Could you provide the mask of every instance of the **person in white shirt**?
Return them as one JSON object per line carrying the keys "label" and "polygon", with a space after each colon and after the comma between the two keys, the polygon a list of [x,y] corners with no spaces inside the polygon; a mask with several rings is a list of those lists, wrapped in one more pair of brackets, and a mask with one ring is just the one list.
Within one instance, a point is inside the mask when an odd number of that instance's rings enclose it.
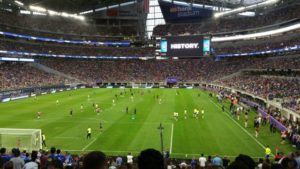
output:
{"label": "person in white shirt", "polygon": [[82,103],[80,107],[81,111],[82,112],[83,112],[83,108],[84,110]]}
{"label": "person in white shirt", "polygon": [[188,166],[186,162],[184,161],[183,161],[179,164],[180,168],[186,168]]}
{"label": "person in white shirt", "polygon": [[133,162],[133,156],[130,152],[127,156],[127,162],[128,164],[132,164]]}
{"label": "person in white shirt", "polygon": [[24,169],[38,169],[39,167],[38,163],[36,161],[38,156],[38,152],[36,151],[32,151],[31,157],[31,161],[26,163],[23,168]]}
{"label": "person in white shirt", "polygon": [[201,156],[199,159],[199,164],[201,168],[204,168],[207,160],[206,159],[202,153]]}
{"label": "person in white shirt", "polygon": [[176,169],[176,166],[172,164],[174,163],[170,162],[167,166],[167,169]]}
{"label": "person in white shirt", "polygon": [[184,110],[184,118],[187,119],[187,110]]}
{"label": "person in white shirt", "polygon": [[174,119],[177,121],[179,116],[180,115],[176,112],[174,112],[173,115]]}

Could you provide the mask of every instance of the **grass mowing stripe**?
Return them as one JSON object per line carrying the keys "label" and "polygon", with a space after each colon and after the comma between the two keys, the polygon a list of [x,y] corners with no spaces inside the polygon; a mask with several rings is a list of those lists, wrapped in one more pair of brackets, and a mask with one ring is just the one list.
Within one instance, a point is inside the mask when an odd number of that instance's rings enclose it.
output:
{"label": "grass mowing stripe", "polygon": [[[227,117],[231,119],[238,127],[239,125],[240,130],[241,129],[249,136],[259,145],[263,148],[264,151],[266,147],[260,142],[256,139],[246,130],[238,123],[233,119],[226,113],[224,113]],[[211,102],[217,107],[222,110],[221,106],[219,105],[218,105],[209,98],[210,102]],[[271,155],[274,156],[273,152]],[[227,112],[229,113],[228,110]]]}

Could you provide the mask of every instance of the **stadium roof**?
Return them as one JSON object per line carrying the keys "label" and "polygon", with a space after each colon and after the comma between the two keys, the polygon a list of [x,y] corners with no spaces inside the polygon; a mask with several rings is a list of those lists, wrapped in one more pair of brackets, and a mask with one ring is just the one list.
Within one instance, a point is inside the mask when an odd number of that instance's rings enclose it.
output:
{"label": "stadium roof", "polygon": [[233,4],[234,4],[249,5],[262,2],[267,1],[265,0],[214,0],[218,2],[223,2]]}
{"label": "stadium roof", "polygon": [[29,6],[30,5],[39,6],[44,8],[53,10],[58,11],[62,11],[72,13],[77,13],[82,11],[87,10],[93,9],[106,6],[113,5],[130,1],[133,1],[131,0],[17,0]]}
{"label": "stadium roof", "polygon": [[210,5],[221,6],[235,7],[240,6],[245,6],[254,4],[259,3],[266,1],[268,0],[176,0],[178,1],[182,1],[190,3],[206,4]]}
{"label": "stadium roof", "polygon": [[[133,0],[17,0],[27,5],[31,5],[38,6],[49,9],[57,11],[61,11],[73,13],[76,13],[84,11],[112,5],[118,4],[131,1]],[[267,0],[208,0],[202,1],[204,0],[181,0],[179,1],[193,2],[197,3],[201,2],[202,3],[206,1],[213,3],[223,3],[237,5],[249,5],[265,1]]]}

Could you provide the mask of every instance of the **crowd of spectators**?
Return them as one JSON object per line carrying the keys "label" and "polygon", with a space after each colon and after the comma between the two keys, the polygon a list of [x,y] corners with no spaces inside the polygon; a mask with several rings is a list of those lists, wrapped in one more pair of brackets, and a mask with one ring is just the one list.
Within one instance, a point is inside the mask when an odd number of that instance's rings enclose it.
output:
{"label": "crowd of spectators", "polygon": [[217,83],[222,85],[250,93],[263,98],[268,99],[279,98],[282,100],[281,105],[288,108],[300,113],[300,79],[296,77],[285,77],[281,75],[274,75],[272,76],[262,75],[260,71],[260,75],[256,75],[252,73],[251,75],[246,75],[242,74],[242,75],[227,79],[221,80],[220,79]]}
{"label": "crowd of spectators", "polygon": [[74,19],[60,17],[50,16],[25,15],[13,13],[8,11],[0,10],[1,15],[0,16],[0,23],[8,28],[11,27],[12,29],[15,27],[19,28],[21,32],[22,31],[27,34],[25,30],[34,30],[29,32],[34,34],[34,35],[38,36],[47,34],[47,37],[58,38],[62,38],[66,35],[85,36],[89,37],[90,36],[129,36],[136,35],[137,30],[135,25],[125,25],[125,27],[120,27],[113,25],[97,25],[93,20],[82,21]]}
{"label": "crowd of spectators", "polygon": [[137,56],[141,57],[152,56],[152,58],[155,54],[155,52],[154,48],[147,47],[143,48],[139,47],[112,47],[86,46],[71,45],[57,44],[49,44],[32,42],[24,41],[17,41],[9,39],[0,39],[0,50],[23,52],[39,53],[46,54],[66,55],[87,56]]}
{"label": "crowd of spectators", "polygon": [[[284,106],[292,107],[295,111],[299,111],[300,81],[296,76],[287,78],[281,74],[280,77],[273,77],[273,74],[263,75],[244,75],[231,78],[226,77],[245,69],[299,69],[300,65],[300,61],[299,57],[258,58],[244,57],[242,58],[233,58],[217,62],[210,58],[205,58],[197,60],[191,59],[167,60],[110,60],[62,59],[58,58],[52,59],[37,59],[37,62],[48,67],[80,80],[89,84],[94,84],[98,82],[109,83],[114,83],[118,82],[129,83],[133,82],[140,83],[150,83],[165,82],[167,78],[172,77],[176,78],[178,82],[205,82],[209,83],[214,82],[223,85],[246,91],[264,98],[284,98]],[[0,66],[1,89],[18,88],[59,84],[70,83],[70,81],[39,70],[24,63],[3,62]]]}
{"label": "crowd of spectators", "polygon": [[54,69],[59,70],[65,73],[90,83],[100,80],[104,82],[164,82],[169,77],[175,77],[178,82],[197,82],[204,81],[209,82],[224,76],[234,73],[240,69],[251,66],[249,65],[258,61],[250,59],[245,59],[220,62],[215,62],[212,58],[207,59],[199,60],[188,59],[180,60],[149,60],[145,61],[141,60],[103,61],[96,60],[92,61],[84,60],[67,60],[63,59],[55,60],[51,59],[44,60],[40,60],[41,63]]}
{"label": "crowd of spectators", "polygon": [[254,75],[250,76],[245,76],[241,75],[243,76],[239,76],[228,79],[222,80],[220,83],[226,86],[230,87],[251,93],[255,95],[260,96],[264,98],[274,97],[277,98],[283,98],[300,95],[300,80],[298,79],[293,79],[277,78],[273,77],[257,76]]}
{"label": "crowd of spectators", "polygon": [[0,148],[0,168],[3,169],[297,169],[300,164],[300,152],[298,151],[285,155],[276,155],[272,161],[271,158],[261,158],[257,161],[247,155],[241,154],[235,157],[232,161],[226,156],[222,157],[218,155],[208,156],[200,155],[199,159],[177,159],[171,158],[154,149],[148,149],[141,151],[137,157],[132,156],[130,152],[127,156],[118,156],[114,157],[106,156],[102,151],[94,151],[78,155],[73,155],[67,152],[63,152],[59,149],[53,147],[48,151],[33,151],[29,153],[25,151],[21,152],[18,148],[13,148],[11,152],[7,152],[6,148]]}
{"label": "crowd of spectators", "polygon": [[153,34],[158,36],[175,35],[180,35],[193,34],[191,35],[200,34],[206,34],[224,32],[228,32],[253,28],[256,28],[274,24],[300,17],[299,16],[299,5],[293,5],[286,8],[275,9],[263,15],[258,15],[254,17],[228,18],[222,18],[218,20],[213,19],[213,20],[207,22],[199,23],[175,24],[158,25],[154,29]]}
{"label": "crowd of spectators", "polygon": [[[98,80],[105,82],[164,82],[169,77],[175,77],[180,82],[211,82],[226,76],[237,72],[242,69],[248,68],[261,69],[297,69],[300,65],[300,61],[298,57],[294,58],[283,58],[241,58],[233,59],[217,62],[210,58],[200,60],[183,59],[185,60],[149,60],[145,61],[141,60],[90,60],[68,59],[40,59],[38,62],[51,68],[64,73],[88,83],[94,83]],[[5,63],[1,65],[2,72],[8,72],[8,70],[18,70],[18,64]],[[21,78],[26,79],[24,75],[19,74]],[[18,86],[18,82],[10,85]],[[14,77],[18,80],[19,75]],[[43,79],[44,75],[40,78]],[[24,71],[23,74],[27,74]],[[34,77],[38,78],[39,76]]]}
{"label": "crowd of spectators", "polygon": [[25,63],[4,62],[0,62],[0,90],[16,89],[30,87],[37,87],[41,86],[54,85],[68,83],[68,82],[69,81],[64,78],[60,77],[54,75],[35,68]]}
{"label": "crowd of spectators", "polygon": [[197,82],[201,81],[206,82],[211,82],[226,76],[237,72],[242,69],[250,68],[259,69],[297,69],[300,65],[300,61],[298,57],[294,58],[283,58],[241,58],[233,59],[217,62],[210,58],[198,60],[189,59],[177,60],[149,60],[145,61],[139,60],[128,60],[106,61],[102,61],[96,60],[92,61],[86,60],[78,60],[54,59],[40,60],[40,63],[65,73],[87,82],[92,83],[99,79],[105,82],[164,82],[169,77],[175,77],[180,82]]}
{"label": "crowd of spectators", "polygon": [[279,40],[283,38],[281,37],[279,37],[278,41],[273,41],[278,39],[274,38],[265,38],[268,40],[264,42],[266,43],[261,43],[259,40],[260,44],[256,44],[257,40],[249,40],[247,44],[240,45],[239,42],[233,43],[229,44],[231,45],[227,45],[221,46],[220,44],[216,43],[213,44],[214,51],[217,55],[222,54],[234,54],[245,53],[258,52],[271,50],[278,49],[283,49],[289,47],[293,47],[296,45],[300,45],[300,37],[295,37],[290,39],[284,40]]}
{"label": "crowd of spectators", "polygon": [[[117,36],[113,36],[105,35],[107,36],[99,35],[81,35],[75,34],[55,33],[47,31],[39,31],[33,30],[29,28],[23,27],[17,27],[6,25],[2,23],[0,23],[0,30],[4,32],[14,33],[17,34],[31,36],[45,38],[61,39],[66,40],[72,40],[91,41],[117,41],[130,40],[134,39],[133,37],[129,36],[121,36],[123,35]],[[113,29],[117,29],[115,28],[110,28]],[[126,35],[128,34],[123,34]]]}
{"label": "crowd of spectators", "polygon": [[[23,40],[16,40],[12,39],[0,38],[0,50],[40,53],[62,55],[72,55],[95,56],[132,56],[147,57],[151,57],[155,56],[155,47],[112,47],[100,45],[83,45],[51,43],[45,43],[33,41]],[[216,56],[226,54],[237,54],[255,52],[259,52],[277,49],[284,49],[288,47],[293,47],[300,44],[300,36],[290,36],[284,40],[276,37],[266,38],[262,44],[260,41],[251,40],[247,41],[248,43],[241,44],[232,42],[216,43],[212,43],[212,54]]]}
{"label": "crowd of spectators", "polygon": [[[287,129],[287,131],[281,133],[281,137],[285,138],[282,140],[283,145],[286,139],[289,140],[292,145],[298,149],[300,148],[300,131],[299,122],[294,122],[293,120],[289,119],[289,120],[284,116],[283,116],[278,108],[274,108],[270,107],[267,109],[267,113],[271,116],[274,117],[277,121],[284,125]],[[276,132],[275,127],[275,126],[270,124],[270,132]]]}

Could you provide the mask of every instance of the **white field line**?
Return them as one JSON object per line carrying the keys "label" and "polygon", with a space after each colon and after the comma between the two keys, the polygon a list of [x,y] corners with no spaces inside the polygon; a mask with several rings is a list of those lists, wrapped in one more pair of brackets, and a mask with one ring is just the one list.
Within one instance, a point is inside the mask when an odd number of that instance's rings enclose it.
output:
{"label": "white field line", "polygon": [[51,139],[82,139],[78,137],[51,137],[53,138],[48,138]]}
{"label": "white field line", "polygon": [[170,149],[169,153],[172,154],[173,138],[174,125],[172,122],[171,131],[170,146]]}
{"label": "white field line", "polygon": [[[240,130],[241,129],[250,137],[260,146],[265,150],[266,147],[260,142],[255,138],[245,129],[237,122],[231,117],[226,113],[224,113],[227,117],[233,121],[238,127],[239,125]],[[209,98],[210,102],[211,102],[217,107],[221,109],[222,109],[221,106],[218,105]],[[271,155],[275,156],[274,155],[273,152]]]}
{"label": "white field line", "polygon": [[93,140],[83,148],[82,149],[81,151],[84,151],[92,144],[98,139],[94,138],[93,139]]}

